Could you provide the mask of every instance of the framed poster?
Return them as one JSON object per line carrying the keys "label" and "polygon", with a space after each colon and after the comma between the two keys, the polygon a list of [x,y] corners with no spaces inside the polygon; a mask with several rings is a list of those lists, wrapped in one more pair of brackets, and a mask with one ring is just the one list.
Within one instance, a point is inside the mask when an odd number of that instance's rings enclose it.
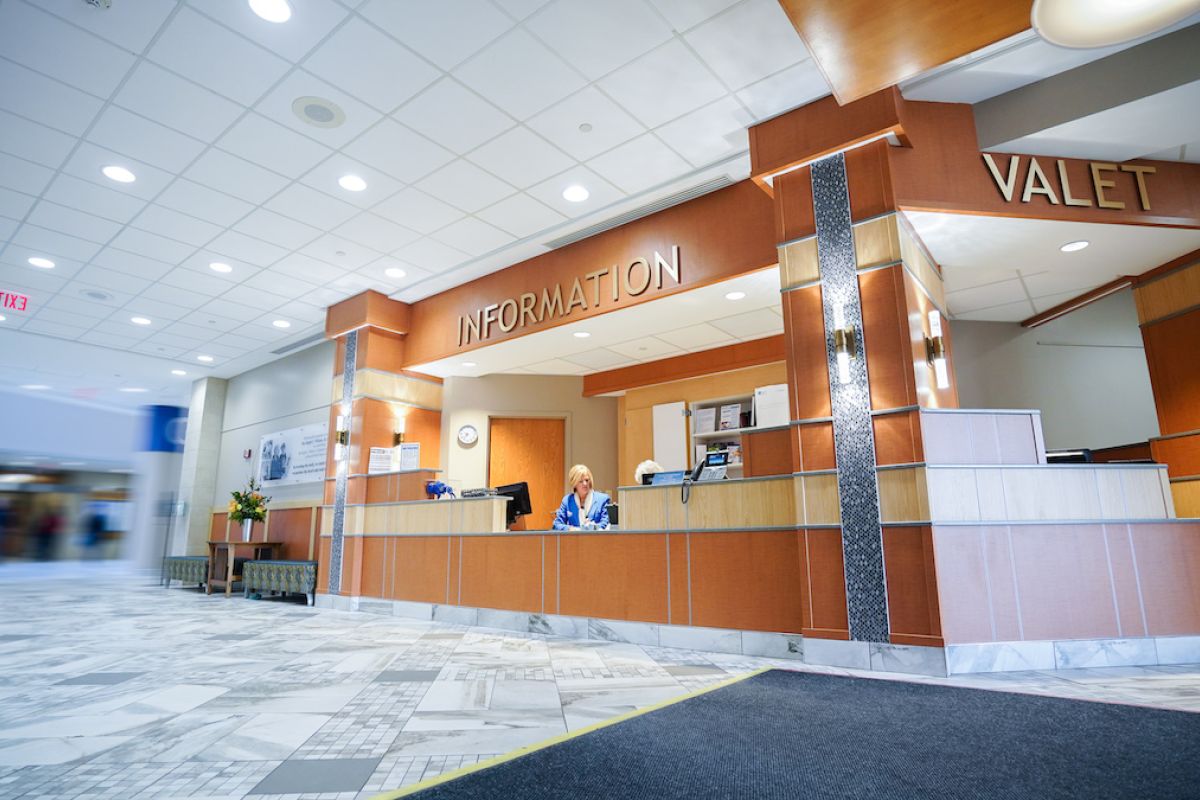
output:
{"label": "framed poster", "polygon": [[323,480],[324,476],[328,433],[328,422],[268,434],[261,437],[256,477],[266,487],[318,481]]}

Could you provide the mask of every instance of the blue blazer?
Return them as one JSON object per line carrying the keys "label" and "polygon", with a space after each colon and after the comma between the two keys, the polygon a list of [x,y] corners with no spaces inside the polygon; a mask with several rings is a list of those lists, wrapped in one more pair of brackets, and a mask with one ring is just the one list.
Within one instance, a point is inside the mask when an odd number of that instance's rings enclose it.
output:
{"label": "blue blazer", "polygon": [[[555,516],[553,530],[566,530],[571,527],[581,527],[581,514],[578,502],[574,492],[570,492],[564,498]],[[611,500],[609,496],[593,489],[594,499],[591,505],[591,513],[586,516],[597,528],[608,528],[609,520],[607,506]]]}

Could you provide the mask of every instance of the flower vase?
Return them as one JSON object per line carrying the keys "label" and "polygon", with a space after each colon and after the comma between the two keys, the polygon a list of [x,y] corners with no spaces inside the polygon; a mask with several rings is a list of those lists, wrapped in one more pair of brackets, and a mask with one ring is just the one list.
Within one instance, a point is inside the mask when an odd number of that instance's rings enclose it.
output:
{"label": "flower vase", "polygon": [[248,518],[242,521],[242,542],[251,542],[253,520]]}

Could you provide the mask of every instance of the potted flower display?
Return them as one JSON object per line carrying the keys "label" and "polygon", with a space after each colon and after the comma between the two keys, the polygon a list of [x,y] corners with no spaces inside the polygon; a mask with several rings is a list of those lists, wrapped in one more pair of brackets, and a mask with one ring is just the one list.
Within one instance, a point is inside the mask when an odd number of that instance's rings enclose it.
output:
{"label": "potted flower display", "polygon": [[231,521],[243,523],[243,541],[248,543],[251,539],[252,526],[254,521],[265,522],[266,514],[266,505],[270,498],[263,495],[259,490],[263,487],[251,477],[244,489],[232,491],[228,507],[228,514]]}

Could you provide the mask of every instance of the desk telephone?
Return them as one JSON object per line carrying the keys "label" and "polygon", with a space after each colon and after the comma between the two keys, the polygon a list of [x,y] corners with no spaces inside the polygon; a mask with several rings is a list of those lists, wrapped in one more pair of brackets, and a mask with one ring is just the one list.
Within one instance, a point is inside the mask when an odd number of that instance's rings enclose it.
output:
{"label": "desk telephone", "polygon": [[690,487],[692,483],[704,481],[722,480],[727,477],[728,451],[714,451],[706,453],[704,458],[698,462],[688,478],[684,480],[681,490],[681,500],[686,505],[690,497]]}

